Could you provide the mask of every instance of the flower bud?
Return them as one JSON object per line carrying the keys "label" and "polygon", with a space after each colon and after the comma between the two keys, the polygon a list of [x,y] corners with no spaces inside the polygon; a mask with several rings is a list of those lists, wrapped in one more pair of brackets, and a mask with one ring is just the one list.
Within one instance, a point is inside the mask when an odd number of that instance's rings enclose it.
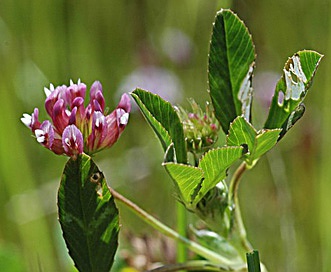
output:
{"label": "flower bud", "polygon": [[217,141],[218,137],[219,127],[220,129],[219,123],[215,117],[214,112],[211,107],[211,105],[207,101],[205,113],[201,108],[193,99],[190,99],[191,110],[189,111],[184,110],[182,107],[177,108],[179,115],[183,125],[184,133],[187,144],[187,148],[189,152],[197,153],[201,153],[205,152],[212,147],[215,142]]}

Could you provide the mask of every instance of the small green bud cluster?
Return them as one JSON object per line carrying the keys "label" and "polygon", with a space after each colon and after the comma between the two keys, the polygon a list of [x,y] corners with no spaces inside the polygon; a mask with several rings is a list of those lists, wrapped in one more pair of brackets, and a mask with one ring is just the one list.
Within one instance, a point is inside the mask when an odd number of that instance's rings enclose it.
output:
{"label": "small green bud cluster", "polygon": [[201,108],[193,99],[190,99],[191,111],[187,111],[181,107],[178,107],[177,110],[183,125],[184,133],[187,144],[188,151],[196,154],[205,152],[212,147],[218,138],[218,134],[220,126],[214,114],[214,110],[209,102],[206,102],[205,113]]}

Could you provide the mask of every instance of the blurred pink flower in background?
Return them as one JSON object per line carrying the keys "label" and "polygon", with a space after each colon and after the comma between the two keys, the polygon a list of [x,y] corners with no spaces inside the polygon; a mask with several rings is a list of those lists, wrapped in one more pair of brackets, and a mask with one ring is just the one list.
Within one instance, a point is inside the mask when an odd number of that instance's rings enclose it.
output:
{"label": "blurred pink flower in background", "polygon": [[132,91],[136,88],[140,88],[151,92],[160,96],[164,99],[172,103],[176,102],[177,103],[182,100],[182,86],[180,81],[176,75],[170,71],[166,69],[154,66],[143,66],[138,68],[124,78],[120,85],[118,89],[117,95],[121,94],[122,90],[132,90]]}

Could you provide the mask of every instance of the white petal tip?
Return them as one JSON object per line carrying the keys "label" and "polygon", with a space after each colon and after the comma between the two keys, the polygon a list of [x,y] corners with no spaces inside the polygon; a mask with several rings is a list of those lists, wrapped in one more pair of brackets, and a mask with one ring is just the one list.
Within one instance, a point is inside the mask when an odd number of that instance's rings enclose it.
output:
{"label": "white petal tip", "polygon": [[45,136],[41,136],[37,138],[37,142],[42,143],[44,143],[45,139]]}
{"label": "white petal tip", "polygon": [[32,122],[32,116],[28,114],[24,113],[22,118],[21,119],[22,123],[28,127],[30,127]]}
{"label": "white petal tip", "polygon": [[120,124],[123,125],[127,125],[129,118],[129,113],[124,113],[120,118]]}
{"label": "white petal tip", "polygon": [[44,131],[40,129],[36,129],[35,131],[35,135],[37,139],[37,140],[39,143],[43,143],[45,140],[45,138]]}
{"label": "white petal tip", "polygon": [[48,88],[44,87],[44,92],[47,98],[48,97],[50,97],[48,96],[52,93],[51,92]]}

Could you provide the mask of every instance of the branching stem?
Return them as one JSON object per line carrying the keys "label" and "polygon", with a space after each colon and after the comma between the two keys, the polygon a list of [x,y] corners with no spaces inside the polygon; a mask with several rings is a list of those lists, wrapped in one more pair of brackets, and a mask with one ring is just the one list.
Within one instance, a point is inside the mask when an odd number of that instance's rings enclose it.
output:
{"label": "branching stem", "polygon": [[138,216],[146,223],[163,234],[185,245],[189,249],[197,254],[218,265],[218,267],[229,270],[229,268],[234,269],[238,269],[242,267],[243,263],[239,263],[236,261],[231,261],[224,257],[204,247],[199,244],[184,237],[180,235],[175,231],[167,226],[135,204],[113,189],[109,187],[111,193],[114,198],[122,203]]}

